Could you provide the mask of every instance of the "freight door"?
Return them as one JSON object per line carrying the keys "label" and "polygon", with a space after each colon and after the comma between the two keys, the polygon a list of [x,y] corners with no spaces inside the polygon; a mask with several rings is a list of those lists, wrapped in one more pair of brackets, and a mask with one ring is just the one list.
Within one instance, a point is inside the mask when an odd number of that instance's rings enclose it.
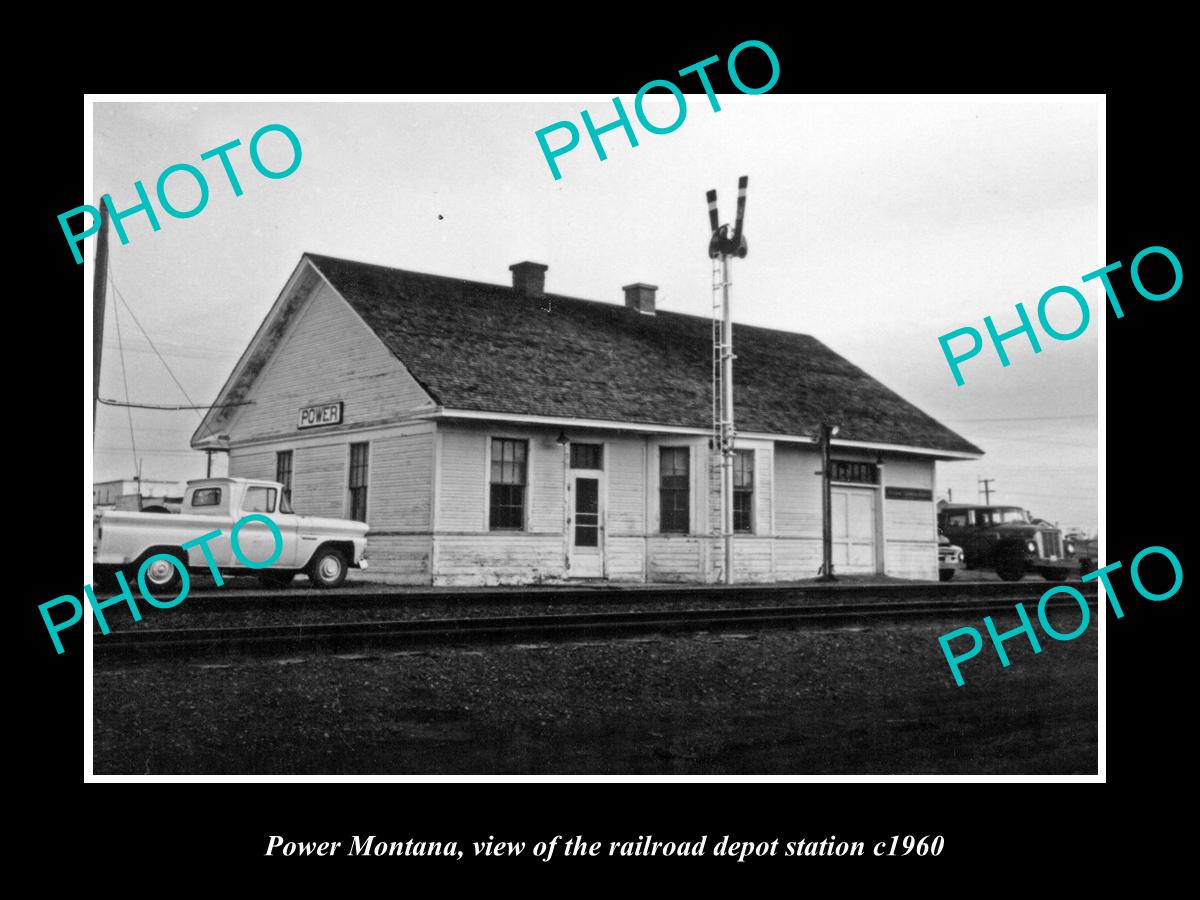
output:
{"label": "freight door", "polygon": [[875,510],[876,494],[874,489],[833,487],[831,492],[832,543],[834,574],[874,574],[876,570]]}

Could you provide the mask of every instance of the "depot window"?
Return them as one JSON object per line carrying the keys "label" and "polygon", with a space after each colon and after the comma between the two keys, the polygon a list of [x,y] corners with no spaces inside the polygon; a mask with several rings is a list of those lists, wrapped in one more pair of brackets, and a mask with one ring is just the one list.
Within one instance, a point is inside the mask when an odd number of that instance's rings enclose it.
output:
{"label": "depot window", "polygon": [[293,450],[277,451],[276,458],[276,479],[282,486],[284,500],[290,501],[292,489],[293,457]]}
{"label": "depot window", "polygon": [[525,523],[525,510],[527,475],[527,440],[493,438],[491,444],[491,456],[489,526],[491,530],[523,530]]}
{"label": "depot window", "polygon": [[688,447],[662,447],[660,451],[660,529],[662,533],[688,533],[690,529],[690,452]]}
{"label": "depot window", "polygon": [[872,463],[844,460],[830,459],[830,478],[833,482],[875,485],[879,483],[878,470],[878,465]]}
{"label": "depot window", "polygon": [[369,444],[365,442],[350,444],[350,453],[349,480],[348,487],[350,512],[349,518],[363,522],[367,522],[367,507]]}
{"label": "depot window", "polygon": [[603,469],[603,446],[599,444],[578,443],[572,442],[570,446],[570,467],[576,469],[590,469],[599,470]]}
{"label": "depot window", "polygon": [[754,450],[736,450],[734,458],[734,494],[733,498],[734,528],[736,532],[752,532],[754,515]]}

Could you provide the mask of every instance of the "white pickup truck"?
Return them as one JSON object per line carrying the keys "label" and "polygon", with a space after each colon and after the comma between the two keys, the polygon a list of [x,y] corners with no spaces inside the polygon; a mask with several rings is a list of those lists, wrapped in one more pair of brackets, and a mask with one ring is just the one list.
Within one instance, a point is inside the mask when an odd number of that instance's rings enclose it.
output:
{"label": "white pickup truck", "polygon": [[[93,523],[93,557],[96,582],[113,579],[119,569],[136,592],[138,567],[149,557],[163,552],[185,561],[189,570],[204,573],[211,571],[202,545],[195,545],[184,551],[183,545],[217,529],[221,535],[206,543],[215,565],[223,574],[255,574],[265,583],[273,587],[287,586],[297,573],[304,572],[315,585],[328,589],[342,584],[350,567],[366,568],[366,524],[358,521],[295,515],[280,483],[252,479],[225,477],[189,481],[179,514],[115,511],[98,512]],[[282,535],[282,552],[269,568],[251,569],[238,562],[229,538],[235,522],[251,513],[269,517]],[[266,523],[251,520],[239,529],[237,545],[243,557],[255,562],[267,561],[276,549],[277,542]],[[155,560],[146,571],[147,587],[155,593],[176,591],[182,580],[168,560]]]}

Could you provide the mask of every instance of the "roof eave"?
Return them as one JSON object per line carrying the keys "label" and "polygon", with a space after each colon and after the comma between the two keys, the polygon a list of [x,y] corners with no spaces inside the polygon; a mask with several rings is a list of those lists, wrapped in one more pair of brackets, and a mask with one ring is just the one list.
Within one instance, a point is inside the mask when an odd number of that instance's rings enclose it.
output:
{"label": "roof eave", "polygon": [[[542,425],[564,428],[570,427],[666,434],[710,435],[711,429],[652,423],[641,423],[554,416],[544,416],[439,407],[428,414],[428,418],[507,422],[517,424]],[[979,459],[984,453],[879,442],[841,440],[834,438],[832,446],[853,449],[871,450],[925,456],[948,461]],[[739,431],[737,436],[752,440],[771,440],[791,443],[816,444],[816,437],[809,435],[796,435],[759,432]]]}

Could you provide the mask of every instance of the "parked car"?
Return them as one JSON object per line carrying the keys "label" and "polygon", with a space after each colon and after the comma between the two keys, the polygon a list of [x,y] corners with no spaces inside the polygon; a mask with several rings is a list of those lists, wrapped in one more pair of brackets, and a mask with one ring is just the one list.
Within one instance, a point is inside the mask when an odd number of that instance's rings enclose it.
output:
{"label": "parked car", "polygon": [[1038,572],[1048,581],[1067,580],[1078,568],[1073,541],[1064,539],[1060,531],[1048,523],[1037,524],[1025,509],[1013,506],[966,504],[942,504],[938,513],[938,527],[949,540],[963,548],[964,563],[967,568],[991,568],[1006,581],[1017,581],[1030,572]]}
{"label": "parked car", "polygon": [[939,532],[938,559],[940,581],[948,581],[954,578],[957,571],[963,567],[963,552],[962,548],[951,543],[947,537]]}
{"label": "parked car", "polygon": [[[180,514],[113,510],[97,513],[93,525],[94,550],[93,556],[96,581],[113,580],[116,571],[122,571],[133,586],[143,560],[163,552],[186,562],[189,572],[206,573],[211,571],[202,544],[183,550],[183,545],[217,529],[221,535],[206,543],[215,565],[222,574],[255,574],[267,585],[278,587],[289,584],[297,573],[304,573],[317,586],[325,588],[340,586],[351,567],[366,568],[367,524],[358,521],[295,515],[281,484],[271,481],[227,477],[195,480],[187,484]],[[270,568],[254,569],[244,566],[233,553],[230,536],[234,523],[252,512],[269,517],[282,533],[282,551]],[[239,528],[238,545],[244,557],[257,562],[270,558],[277,544],[268,526],[252,520]],[[182,579],[168,560],[156,560],[146,571],[147,587],[155,594],[176,593]]]}

